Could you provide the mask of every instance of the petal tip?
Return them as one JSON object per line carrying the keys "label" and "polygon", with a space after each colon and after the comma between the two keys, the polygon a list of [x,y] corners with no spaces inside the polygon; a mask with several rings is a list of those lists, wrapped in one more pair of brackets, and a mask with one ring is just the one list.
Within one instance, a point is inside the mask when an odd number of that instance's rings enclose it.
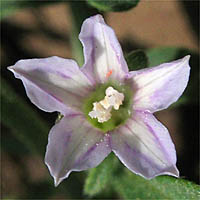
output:
{"label": "petal tip", "polygon": [[54,186],[56,187],[61,183],[63,179],[58,177],[54,177]]}
{"label": "petal tip", "polygon": [[189,60],[191,56],[192,55],[188,55],[184,57],[183,60],[185,61],[189,61]]}
{"label": "petal tip", "polygon": [[156,173],[155,175],[147,177],[143,175],[142,176],[147,179],[150,180],[158,176],[166,175],[171,176],[178,178],[179,178],[179,171],[176,166],[172,166],[170,167],[166,169],[165,169],[159,173]]}
{"label": "petal tip", "polygon": [[14,71],[14,66],[11,66],[7,67],[8,70],[12,72]]}
{"label": "petal tip", "polygon": [[179,171],[176,166],[171,166],[173,167],[169,168],[169,172],[168,170],[169,175],[173,176],[178,178],[179,176]]}
{"label": "petal tip", "polygon": [[188,55],[182,58],[182,63],[186,65],[183,65],[190,68],[189,63],[189,61],[191,57],[191,55]]}
{"label": "petal tip", "polygon": [[95,15],[90,17],[90,18],[95,20],[99,22],[101,22],[103,20],[104,22],[103,16],[99,14]]}
{"label": "petal tip", "polygon": [[162,172],[158,174],[157,174],[153,177],[151,178],[157,177],[155,176],[166,175],[172,176],[178,178],[179,178],[179,171],[175,165],[172,166],[166,169]]}
{"label": "petal tip", "polygon": [[50,174],[53,176],[54,182],[54,186],[57,187],[64,179],[68,178],[70,173],[71,173],[71,170],[69,170],[66,174],[65,176],[60,176],[59,174],[53,175],[50,170]]}

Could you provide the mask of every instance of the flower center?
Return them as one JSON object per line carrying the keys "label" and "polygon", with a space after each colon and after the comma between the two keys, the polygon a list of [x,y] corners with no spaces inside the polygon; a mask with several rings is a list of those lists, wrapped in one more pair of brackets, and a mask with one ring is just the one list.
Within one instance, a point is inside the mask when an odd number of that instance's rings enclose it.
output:
{"label": "flower center", "polygon": [[106,95],[103,100],[102,100],[98,102],[94,102],[93,105],[93,109],[88,115],[92,118],[97,118],[98,120],[98,122],[102,123],[108,121],[111,117],[112,116],[111,111],[113,107],[116,110],[118,110],[124,99],[124,94],[122,93],[120,93],[112,87],[111,86],[107,88],[105,92]]}
{"label": "flower center", "polygon": [[89,123],[91,123],[94,127],[99,129],[103,132],[107,132],[112,130],[124,123],[129,118],[132,113],[132,96],[131,84],[128,83],[124,84],[119,84],[115,82],[108,81],[107,83],[98,85],[96,86],[94,91],[84,100],[82,110],[85,115],[85,116]]}

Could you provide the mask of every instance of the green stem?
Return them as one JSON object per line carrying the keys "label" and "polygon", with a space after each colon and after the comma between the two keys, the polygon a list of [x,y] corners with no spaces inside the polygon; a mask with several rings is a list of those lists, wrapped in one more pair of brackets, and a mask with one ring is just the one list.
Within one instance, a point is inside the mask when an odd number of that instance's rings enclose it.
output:
{"label": "green stem", "polygon": [[69,3],[71,10],[72,22],[71,41],[72,54],[74,59],[76,60],[80,67],[81,66],[82,66],[84,62],[83,52],[83,48],[80,41],[79,42],[78,36],[80,32],[83,21],[87,18],[98,13],[98,11],[97,10],[90,7],[83,1],[70,1]]}

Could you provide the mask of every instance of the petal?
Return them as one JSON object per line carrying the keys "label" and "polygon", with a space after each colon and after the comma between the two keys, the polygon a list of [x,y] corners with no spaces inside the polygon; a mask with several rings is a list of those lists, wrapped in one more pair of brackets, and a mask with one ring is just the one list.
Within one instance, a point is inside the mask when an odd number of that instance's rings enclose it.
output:
{"label": "petal", "polygon": [[119,128],[119,129],[112,133],[111,142],[111,147],[114,152],[119,158],[126,167],[133,172],[142,176],[149,179],[162,174],[166,174],[178,177],[179,173],[175,165],[176,163],[176,154],[174,146],[170,137],[168,131],[151,113],[143,112],[135,112],[133,118],[128,120],[127,124]]}
{"label": "petal", "polygon": [[166,108],[173,103],[178,100],[178,99],[186,88],[189,78],[190,67],[189,66],[189,61],[190,55],[183,58],[169,63],[165,63],[153,68],[147,68],[143,70],[140,70],[136,72],[133,72],[133,76],[132,78],[134,82],[136,88],[136,92],[134,96],[133,104],[135,109],[142,110],[147,110],[153,113],[153,112],[161,110]]}
{"label": "petal", "polygon": [[79,37],[79,38],[82,43],[84,48],[85,64],[83,70],[83,72],[87,74],[90,78],[96,81],[96,79],[101,82],[105,82],[109,76],[114,79],[121,78],[123,79],[124,75],[128,72],[128,68],[122,52],[121,47],[112,28],[105,24],[103,17],[101,15],[97,15],[84,20]]}
{"label": "petal", "polygon": [[33,103],[41,109],[48,112],[58,111],[62,113],[66,113],[69,107],[77,109],[81,107],[81,98],[89,93],[89,88],[91,84],[88,79],[80,70],[75,61],[69,59],[65,59],[54,56],[55,57],[51,57],[42,59],[32,59],[22,60],[18,61],[15,65],[8,68],[10,70],[14,73],[16,78],[18,78],[22,80],[26,90],[27,95]]}
{"label": "petal", "polygon": [[111,151],[109,144],[109,139],[108,135],[101,132],[91,127],[82,115],[75,114],[66,116],[57,124],[51,129],[49,136],[47,148],[45,158],[45,162],[48,167],[50,172],[54,179],[55,185],[56,186],[64,179],[68,177],[71,171],[80,171],[97,166]]}

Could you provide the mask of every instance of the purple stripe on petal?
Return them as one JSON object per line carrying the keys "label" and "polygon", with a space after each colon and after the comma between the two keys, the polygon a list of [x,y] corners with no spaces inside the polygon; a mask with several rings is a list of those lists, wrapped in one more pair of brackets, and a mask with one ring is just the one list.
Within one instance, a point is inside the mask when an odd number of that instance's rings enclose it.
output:
{"label": "purple stripe on petal", "polygon": [[148,123],[144,122],[150,132],[153,134],[156,141],[156,144],[157,142],[165,155],[167,160],[170,162],[172,162],[172,161],[169,156],[166,150],[163,146],[160,140],[157,136],[154,130],[153,129]]}
{"label": "purple stripe on petal", "polygon": [[[43,86],[43,87],[39,84],[38,84],[33,80],[30,78],[26,78],[26,76],[24,73],[24,78],[25,78],[41,90],[47,94],[51,96],[55,99],[59,101],[59,102],[65,104],[63,105],[67,106],[66,103],[65,101],[64,103],[64,98],[62,101],[61,98],[58,97],[61,95],[52,94],[53,91],[49,91],[48,89]],[[66,89],[66,91],[65,89],[66,94],[70,95],[69,94],[75,97],[80,100],[82,97],[78,94],[76,92],[72,92],[72,91]],[[72,101],[71,103],[71,107],[72,106],[77,109],[80,110],[80,108],[75,105],[74,106]],[[59,90],[61,89],[59,88],[58,88]]]}
{"label": "purple stripe on petal", "polygon": [[[156,143],[159,144],[160,147],[165,156],[168,161],[174,163],[172,164],[176,164],[176,153],[174,145],[166,127],[159,122],[150,112],[146,111],[136,111],[138,117],[139,115],[141,120],[140,119],[140,124],[144,123],[144,124],[152,135],[153,135]],[[139,122],[137,119],[138,123],[139,123]]]}
{"label": "purple stripe on petal", "polygon": [[[152,113],[160,110],[165,109],[173,103],[177,101],[182,94],[186,87],[189,79],[190,70],[189,61],[190,56],[186,56],[186,57],[169,63],[165,63],[160,65],[156,67],[143,69],[133,73],[129,73],[130,77],[133,81],[136,87],[136,91],[134,95],[133,100],[134,109],[139,109],[148,110]],[[132,79],[131,77],[132,74]]]}
{"label": "purple stripe on petal", "polygon": [[[73,60],[60,58],[56,56],[42,59],[32,59],[22,60],[18,61],[15,65],[8,68],[10,70],[14,73],[15,77],[22,80],[26,90],[28,96],[33,103],[41,109],[45,111],[50,112],[56,111],[67,114],[67,111],[65,107],[77,110],[79,113],[81,105],[81,101],[85,96],[89,94],[93,86],[88,79]],[[63,105],[59,104],[62,103]]]}
{"label": "purple stripe on petal", "polygon": [[56,187],[64,178],[67,178],[71,171],[80,171],[97,166],[111,151],[110,147],[107,146],[107,137],[102,133],[91,127],[82,115],[76,114],[67,115],[61,119],[61,121],[54,126],[50,131],[48,143],[45,158],[45,162],[49,169],[51,174],[54,178],[55,183]]}
{"label": "purple stripe on petal", "polygon": [[61,77],[66,79],[70,79],[71,77],[59,71],[56,71],[52,73],[56,73],[58,76],[62,76]]}
{"label": "purple stripe on petal", "polygon": [[112,149],[111,137],[110,133],[111,135],[111,132],[108,132],[107,135],[108,142],[108,146]]}
{"label": "purple stripe on petal", "polygon": [[[63,101],[54,95],[46,91],[49,95],[53,97],[61,103],[63,103]],[[45,91],[45,90],[44,89],[44,91]]]}
{"label": "purple stripe on petal", "polygon": [[[82,154],[80,158],[79,156],[79,159],[74,163],[73,167],[75,168],[79,165],[81,164],[79,163],[82,163],[89,158],[91,153],[96,149],[98,145],[96,144],[94,145],[87,150],[83,155]],[[85,145],[87,146],[89,144],[86,143]]]}
{"label": "purple stripe on petal", "polygon": [[[163,174],[169,175],[176,176],[174,177],[179,177],[179,173],[176,167],[176,166],[173,165],[164,167],[160,167],[145,155],[133,148],[131,148],[131,146],[126,143],[125,144],[124,151],[128,153],[125,153],[133,156],[131,156],[126,158],[127,160],[123,160],[123,157],[121,160],[126,167],[133,172],[142,176],[145,178],[150,179],[156,176],[161,175],[165,175]],[[128,162],[126,161],[128,160]],[[131,163],[132,161],[132,165]]]}
{"label": "purple stripe on petal", "polygon": [[96,15],[85,20],[82,26],[80,35],[79,36],[84,48],[84,54],[85,62],[83,70],[85,74],[90,74],[87,76],[93,77],[94,81],[104,83],[107,79],[106,75],[110,70],[114,71],[110,77],[112,79],[118,79],[123,80],[125,75],[128,71],[128,69],[119,43],[114,32],[110,27],[106,25],[101,15]]}
{"label": "purple stripe on petal", "polygon": [[72,113],[66,115],[66,117],[68,117],[71,118],[69,117],[73,118],[77,116],[82,116],[82,114],[78,113],[74,113],[70,112]]}
{"label": "purple stripe on petal", "polygon": [[[133,157],[137,156],[135,157],[139,158],[139,161],[135,161],[135,159],[133,162],[136,164],[138,164],[138,169],[142,170],[142,168],[146,168],[150,169],[150,165],[155,171],[159,170],[158,171],[162,168],[159,168],[154,162],[153,163],[151,159],[142,153],[138,150],[133,148],[128,144],[125,142],[124,150],[127,152],[128,152],[130,153],[127,153],[131,155],[131,159],[130,157],[131,161],[133,158]],[[146,162],[142,162],[142,160],[144,161]]]}
{"label": "purple stripe on petal", "polygon": [[[110,149],[111,151],[110,143],[109,145],[110,135],[106,134],[105,135],[105,136],[88,149],[84,154],[80,156],[78,160],[75,162],[74,167],[75,168],[81,163],[85,162],[86,161],[90,158],[91,154],[95,152],[95,151],[99,151],[96,149],[100,149],[103,148]],[[103,133],[99,132],[99,134],[101,137]],[[85,143],[86,146],[89,146],[87,145],[89,144]]]}
{"label": "purple stripe on petal", "polygon": [[156,154],[156,152],[154,152],[151,150],[152,149],[148,147],[149,144],[144,142],[138,135],[137,133],[133,132],[133,130],[126,124],[125,126],[128,130],[129,131],[134,135],[135,139],[138,138],[136,139],[140,142],[136,145],[138,145],[137,149],[138,148],[139,151],[139,146],[141,145],[145,146],[145,148],[147,148],[149,152],[151,152],[153,156],[159,160],[159,161],[165,165],[166,165],[166,160],[165,162],[159,158]]}
{"label": "purple stripe on petal", "polygon": [[111,147],[114,152],[124,164],[126,166],[132,171],[148,179],[152,178],[159,175],[164,174],[172,175],[178,177],[179,173],[175,165],[176,163],[176,153],[173,144],[166,128],[159,122],[156,119],[152,114],[146,111],[134,111],[133,118],[128,120],[125,125],[121,126],[120,128],[113,131],[111,135]]}

